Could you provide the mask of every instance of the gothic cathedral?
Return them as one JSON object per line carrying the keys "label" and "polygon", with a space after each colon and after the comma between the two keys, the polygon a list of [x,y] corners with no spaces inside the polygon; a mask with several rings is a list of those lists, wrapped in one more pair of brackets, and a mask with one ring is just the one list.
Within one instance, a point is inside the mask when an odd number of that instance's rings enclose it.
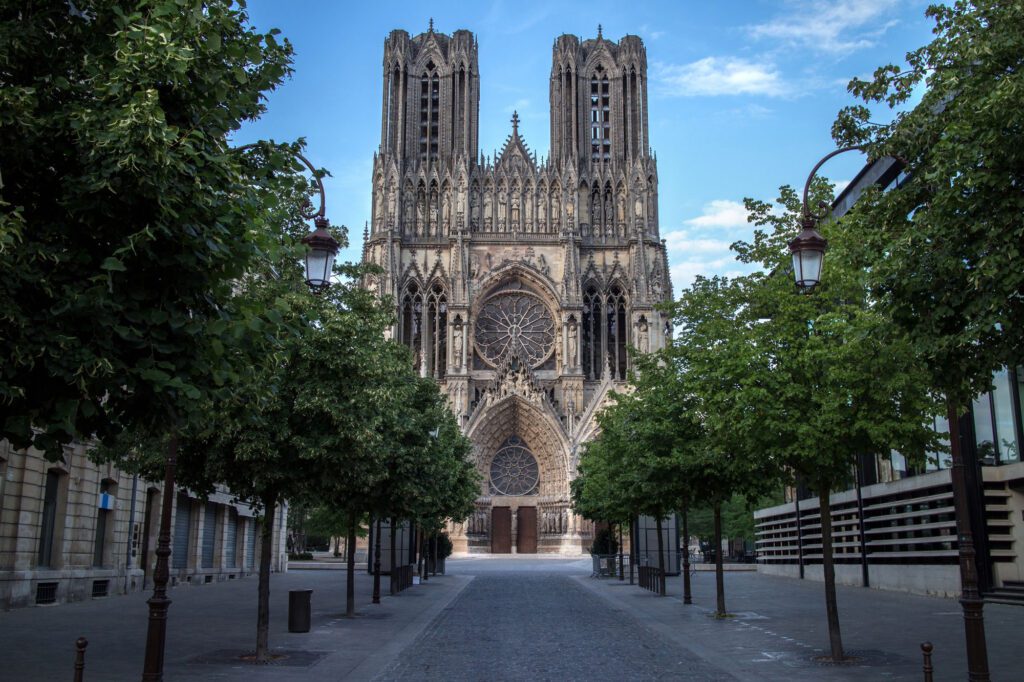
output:
{"label": "gothic cathedral", "polygon": [[551,552],[577,554],[589,547],[593,526],[570,513],[569,482],[574,478],[581,444],[594,434],[594,416],[610,391],[623,385],[630,372],[629,346],[646,353],[666,344],[668,320],[654,305],[672,298],[665,244],[659,239],[656,160],[648,147],[646,47],[638,36],[626,36],[617,42],[563,35],[554,40],[550,85],[550,156],[539,160],[519,133],[516,114],[502,149],[491,159],[478,151],[479,97],[478,42],[468,30],[445,34],[429,31],[413,37],[403,30],[391,31],[384,45],[381,141],[373,166],[373,211],[362,258],[380,266],[384,274],[368,277],[365,285],[397,303],[394,337],[411,348],[420,374],[437,379],[449,396],[451,407],[472,443],[483,482],[474,516],[452,527],[455,551],[507,553]]}

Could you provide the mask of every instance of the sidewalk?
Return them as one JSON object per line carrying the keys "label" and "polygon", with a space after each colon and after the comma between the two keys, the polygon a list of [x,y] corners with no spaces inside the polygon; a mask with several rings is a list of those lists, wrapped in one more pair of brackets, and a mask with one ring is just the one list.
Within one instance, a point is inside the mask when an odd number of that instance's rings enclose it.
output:
{"label": "sidewalk", "polygon": [[[293,653],[275,664],[259,666],[238,661],[237,654],[254,650],[257,580],[255,576],[238,581],[171,589],[165,667],[165,681],[192,680],[254,681],[372,679],[434,619],[473,578],[466,576],[438,576],[421,585],[416,585],[393,597],[387,596],[388,580],[382,576],[382,598],[379,606],[371,603],[372,578],[362,571],[356,574],[357,619],[345,619],[345,571],[336,569],[293,572],[271,576],[271,648]],[[125,682],[141,678],[147,622],[147,594],[133,594],[52,607],[25,608],[0,614],[0,679],[22,682],[72,679],[75,641],[81,635],[88,639],[85,682]],[[312,631],[304,634],[287,633],[287,591],[293,589],[312,589]]]}
{"label": "sidewalk", "polygon": [[[776,680],[788,682],[818,682],[822,680],[903,680],[919,682],[922,678],[921,642],[931,641],[934,646],[935,681],[967,679],[962,615],[956,600],[853,587],[837,586],[840,622],[846,652],[861,659],[856,664],[840,666],[824,665],[814,659],[827,653],[828,637],[822,583],[743,572],[725,573],[726,607],[734,617],[717,621],[713,616],[715,604],[715,573],[699,572],[692,580],[693,605],[681,603],[682,577],[669,577],[666,598],[617,580],[577,577],[578,582],[605,599],[614,610],[625,612],[665,637],[742,680]],[[1022,679],[1019,637],[1024,621],[1024,607],[987,604],[984,608],[990,667],[993,681]]]}

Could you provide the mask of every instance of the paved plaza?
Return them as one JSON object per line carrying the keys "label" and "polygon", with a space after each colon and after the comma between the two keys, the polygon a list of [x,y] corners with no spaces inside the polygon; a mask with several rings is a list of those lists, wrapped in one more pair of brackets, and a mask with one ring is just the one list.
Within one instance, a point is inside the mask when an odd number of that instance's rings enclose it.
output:
{"label": "paved plaza", "polygon": [[[850,666],[824,666],[815,661],[827,645],[821,583],[732,571],[725,576],[730,619],[717,620],[710,616],[714,601],[714,573],[700,572],[694,578],[694,606],[680,602],[681,578],[670,579],[669,596],[663,599],[622,581],[590,578],[590,560],[543,557],[474,557],[448,560],[448,572],[375,605],[369,603],[370,577],[357,573],[358,618],[344,618],[344,570],[298,570],[272,577],[271,646],[290,654],[274,665],[256,666],[239,661],[236,655],[253,648],[256,578],[172,590],[165,679],[257,682],[263,680],[770,680],[922,680],[919,643],[930,639],[935,645],[936,680],[962,680],[966,676],[959,605],[952,600],[846,587],[838,588],[845,645],[859,660]],[[146,595],[137,594],[52,607],[35,607],[0,613],[0,679],[23,682],[71,679],[74,638],[84,635],[89,639],[86,682],[138,680],[146,628]],[[1017,636],[1024,621],[1024,608],[987,604],[985,612],[993,680],[1019,680]],[[286,632],[287,590],[313,588],[313,628],[307,635]]]}

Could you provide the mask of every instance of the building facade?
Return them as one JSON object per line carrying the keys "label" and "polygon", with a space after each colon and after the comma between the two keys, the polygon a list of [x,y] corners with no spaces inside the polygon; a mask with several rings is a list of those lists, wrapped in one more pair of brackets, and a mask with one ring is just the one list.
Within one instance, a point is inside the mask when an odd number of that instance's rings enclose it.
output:
{"label": "building facade", "polygon": [[[830,496],[837,582],[948,596],[960,595],[960,579],[949,453],[932,452],[924,466],[915,468],[895,450],[885,456],[862,456],[855,466],[856,487]],[[993,375],[993,389],[974,399],[969,412],[960,418],[961,449],[965,462],[967,497],[981,590],[989,600],[1024,604],[1024,465],[1020,457],[1020,445],[1024,440],[1024,368],[1003,368]],[[822,579],[820,517],[817,498],[799,487],[791,492],[791,502],[755,512],[759,570],[767,573]],[[885,157],[867,164],[837,198],[832,211],[837,218],[850,210],[867,187],[878,185],[886,191],[896,191],[909,180],[898,161]],[[933,427],[940,433],[949,433],[947,419],[936,416]]]}
{"label": "building facade", "polygon": [[[69,602],[151,589],[162,500],[162,485],[127,474],[108,464],[96,464],[88,458],[88,446],[77,442],[65,448],[61,462],[49,462],[35,449],[17,450],[0,440],[0,609]],[[261,542],[259,518],[250,506],[232,501],[231,494],[221,489],[205,501],[180,489],[174,499],[172,526],[171,585],[199,585],[241,578],[258,572],[258,553]],[[273,570],[286,570],[285,537],[286,506],[276,510]]]}
{"label": "building facade", "polygon": [[579,446],[594,433],[594,415],[610,391],[625,382],[631,369],[630,346],[646,353],[665,345],[668,321],[654,306],[672,298],[667,256],[659,234],[657,165],[648,145],[646,49],[638,36],[626,36],[617,42],[563,35],[554,41],[550,87],[550,154],[540,160],[520,134],[517,115],[500,151],[490,158],[478,150],[480,81],[477,40],[468,30],[443,34],[430,30],[414,37],[401,30],[392,31],[384,42],[381,137],[373,165],[373,209],[364,244],[363,261],[381,267],[364,285],[395,302],[397,316],[392,336],[412,349],[419,373],[439,381],[459,422],[475,446],[476,463],[484,481],[474,516],[452,528],[456,552],[578,552],[588,547],[592,528],[570,512],[569,483],[575,476]]}

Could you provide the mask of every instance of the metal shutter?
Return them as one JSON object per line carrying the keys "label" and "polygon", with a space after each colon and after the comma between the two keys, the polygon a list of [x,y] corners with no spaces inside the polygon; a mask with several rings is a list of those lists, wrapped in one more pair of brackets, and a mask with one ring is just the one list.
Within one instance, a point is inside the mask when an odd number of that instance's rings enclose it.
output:
{"label": "metal shutter", "polygon": [[237,512],[234,507],[228,507],[227,525],[225,531],[225,545],[226,559],[225,564],[227,568],[237,568],[237,529],[238,519]]}
{"label": "metal shutter", "polygon": [[172,568],[180,569],[187,568],[188,562],[189,534],[191,523],[191,502],[187,495],[179,494],[178,496],[174,527],[174,532],[172,546]]}
{"label": "metal shutter", "polygon": [[246,524],[246,539],[244,555],[244,568],[250,571],[254,570],[255,553],[256,543],[256,522],[254,518],[250,518]]}
{"label": "metal shutter", "polygon": [[202,568],[213,568],[214,564],[215,547],[217,524],[217,505],[209,502],[205,504],[204,525],[202,548]]}

